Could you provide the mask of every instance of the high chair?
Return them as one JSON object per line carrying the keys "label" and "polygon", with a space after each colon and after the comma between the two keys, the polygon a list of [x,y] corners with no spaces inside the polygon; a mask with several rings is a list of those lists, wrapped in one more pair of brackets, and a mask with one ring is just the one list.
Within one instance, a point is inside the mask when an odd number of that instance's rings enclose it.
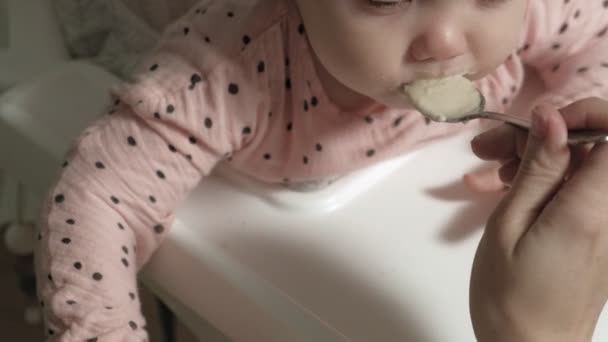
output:
{"label": "high chair", "polygon": [[[418,342],[475,341],[468,313],[468,284],[472,260],[485,220],[499,199],[499,195],[471,195],[461,186],[460,176],[480,165],[469,149],[469,141],[475,132],[467,131],[366,169],[347,175],[321,189],[300,191],[254,181],[222,165],[199,185],[177,212],[177,220],[162,246],[143,270],[140,277],[194,333],[201,341],[276,342],[313,341]],[[39,201],[60,164],[69,143],[108,104],[107,87],[118,80],[104,70],[85,62],[63,61],[28,81],[20,81],[0,97],[0,167],[20,180],[34,195],[33,203]],[[599,322],[594,341],[608,341],[608,318],[604,313]]]}

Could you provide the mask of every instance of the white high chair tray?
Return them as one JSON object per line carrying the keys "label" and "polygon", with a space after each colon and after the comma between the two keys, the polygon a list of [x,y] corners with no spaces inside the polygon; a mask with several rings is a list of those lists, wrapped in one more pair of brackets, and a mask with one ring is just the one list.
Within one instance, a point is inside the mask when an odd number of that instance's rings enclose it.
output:
{"label": "white high chair tray", "polygon": [[[500,195],[471,195],[463,187],[460,176],[479,164],[468,148],[472,131],[434,144],[408,156],[363,171],[333,185],[334,209],[324,212],[314,208],[319,194],[284,193],[276,189],[261,191],[258,185],[248,186],[216,176],[205,180],[178,213],[179,221],[160,250],[147,267],[146,278],[153,287],[204,341],[229,341],[210,329],[205,319],[234,341],[385,341],[416,342],[475,341],[468,310],[468,283],[472,262],[483,224]],[[608,341],[608,321],[602,317],[594,341]]]}

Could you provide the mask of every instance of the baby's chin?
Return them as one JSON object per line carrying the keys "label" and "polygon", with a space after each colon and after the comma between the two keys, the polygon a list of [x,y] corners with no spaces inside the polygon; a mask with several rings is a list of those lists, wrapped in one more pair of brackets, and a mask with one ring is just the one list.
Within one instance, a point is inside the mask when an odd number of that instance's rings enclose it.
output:
{"label": "baby's chin", "polygon": [[381,98],[374,99],[380,104],[389,108],[396,109],[414,109],[413,105],[405,95],[402,90],[402,88],[394,92],[389,95],[391,96],[385,96]]}

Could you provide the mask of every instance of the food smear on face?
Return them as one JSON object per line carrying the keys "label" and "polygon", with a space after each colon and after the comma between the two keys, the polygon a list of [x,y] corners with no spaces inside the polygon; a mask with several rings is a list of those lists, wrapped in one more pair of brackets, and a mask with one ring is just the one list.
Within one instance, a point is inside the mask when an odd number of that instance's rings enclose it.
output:
{"label": "food smear on face", "polygon": [[424,115],[435,121],[458,121],[469,114],[477,112],[480,108],[482,99],[480,94],[470,80],[459,75],[439,79],[417,80],[403,86],[403,91],[415,107]]}

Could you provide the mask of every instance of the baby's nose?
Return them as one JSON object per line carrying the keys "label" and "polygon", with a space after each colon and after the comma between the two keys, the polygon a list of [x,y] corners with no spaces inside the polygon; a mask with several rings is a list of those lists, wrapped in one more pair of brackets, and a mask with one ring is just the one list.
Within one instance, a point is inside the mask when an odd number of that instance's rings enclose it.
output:
{"label": "baby's nose", "polygon": [[416,61],[430,61],[428,60],[443,61],[465,54],[467,46],[466,36],[462,29],[455,25],[447,24],[431,26],[422,32],[415,38],[410,47],[410,53],[412,58]]}

